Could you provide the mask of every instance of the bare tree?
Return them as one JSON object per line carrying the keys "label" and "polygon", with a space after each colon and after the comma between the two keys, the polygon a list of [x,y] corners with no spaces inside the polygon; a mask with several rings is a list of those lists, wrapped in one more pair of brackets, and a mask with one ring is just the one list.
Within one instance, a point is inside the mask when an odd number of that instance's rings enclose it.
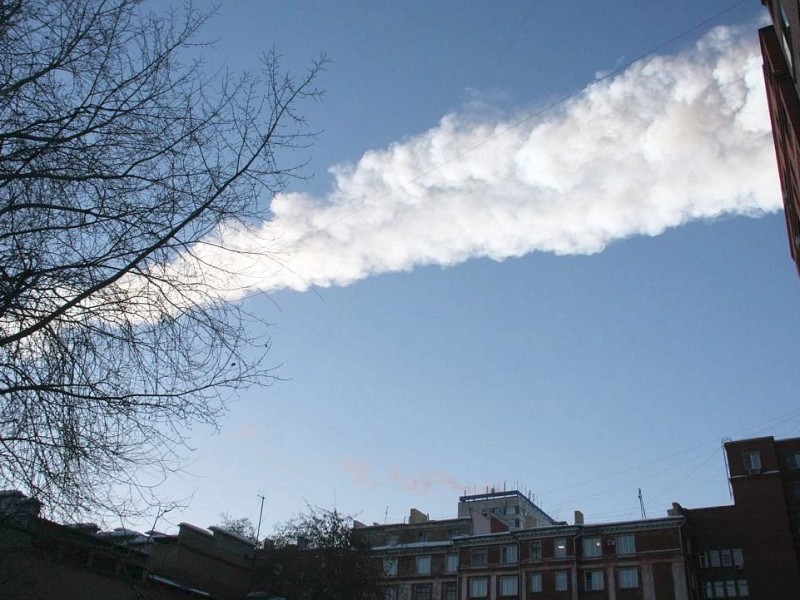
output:
{"label": "bare tree", "polygon": [[217,526],[217,527],[236,534],[242,537],[253,540],[258,545],[256,529],[251,520],[247,517],[241,517],[237,518],[233,517],[227,513],[220,513],[221,522]]}
{"label": "bare tree", "polygon": [[274,54],[265,54],[260,78],[208,75],[196,58],[203,50],[194,41],[207,16],[189,8],[180,13],[148,14],[138,0],[0,0],[0,487],[15,487],[42,501],[51,514],[73,518],[85,510],[135,514],[149,498],[150,487],[178,465],[188,426],[195,423],[217,424],[230,391],[271,380],[263,363],[266,341],[253,334],[249,316],[215,289],[226,281],[224,272],[209,279],[213,266],[188,271],[178,258],[196,256],[221,225],[246,226],[266,211],[267,202],[302,165],[281,166],[290,150],[308,145],[311,137],[297,106],[301,100],[320,95],[314,83],[323,63],[314,63],[301,79],[282,74]]}
{"label": "bare tree", "polygon": [[308,507],[307,512],[279,527],[271,543],[267,542],[266,547],[256,564],[255,573],[255,588],[267,591],[273,595],[314,600],[334,600],[347,599],[376,600],[384,597],[380,584],[381,573],[378,561],[371,554],[368,547],[355,530],[353,518],[337,511]]}

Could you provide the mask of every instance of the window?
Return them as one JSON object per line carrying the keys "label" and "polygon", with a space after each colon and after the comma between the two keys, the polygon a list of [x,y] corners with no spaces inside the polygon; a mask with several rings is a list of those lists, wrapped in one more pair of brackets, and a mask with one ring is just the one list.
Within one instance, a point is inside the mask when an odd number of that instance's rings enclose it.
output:
{"label": "window", "polygon": [[584,571],[584,582],[586,590],[600,590],[604,589],[604,585],[603,572],[598,570],[596,571]]}
{"label": "window", "polygon": [[621,535],[617,535],[615,540],[616,554],[619,555],[630,555],[636,553],[635,537],[634,534],[623,534]]}
{"label": "window", "polygon": [[429,575],[431,572],[431,558],[428,554],[424,556],[416,556],[416,574],[421,575]]}
{"label": "window", "polygon": [[587,537],[583,539],[583,549],[584,557],[589,558],[602,556],[602,541],[600,537]]}
{"label": "window", "polygon": [[714,598],[713,587],[713,586],[712,582],[704,582],[704,598],[709,599]]}
{"label": "window", "polygon": [[740,568],[744,566],[743,555],[741,548],[735,548],[731,550],[732,554],[733,562],[735,566]]}
{"label": "window", "polygon": [[760,452],[751,452],[742,454],[744,466],[747,471],[759,471],[761,468]]}
{"label": "window", "polygon": [[555,538],[554,543],[554,558],[566,558],[566,538]]}
{"label": "window", "polygon": [[397,576],[398,570],[398,558],[383,558],[383,567],[384,575],[388,577],[393,576]]}
{"label": "window", "polygon": [[738,593],[739,597],[749,597],[749,589],[747,580],[741,579],[737,581]]}
{"label": "window", "polygon": [[568,571],[555,571],[555,591],[564,591],[568,590]]}
{"label": "window", "polygon": [[384,600],[397,600],[397,588],[398,587],[394,586],[384,588]]}
{"label": "window", "polygon": [[795,470],[800,469],[800,452],[790,453],[787,457],[787,465],[790,470]]}
{"label": "window", "polygon": [[639,587],[638,569],[634,568],[622,568],[617,570],[617,578],[619,589],[631,589]]}
{"label": "window", "polygon": [[717,568],[721,566],[720,554],[718,550],[713,550],[709,552],[710,567]]}
{"label": "window", "polygon": [[542,577],[541,573],[530,573],[529,578],[529,591],[532,593],[541,593],[543,588],[542,587]]}
{"label": "window", "polygon": [[796,501],[800,501],[800,482],[793,482],[791,485],[791,492],[792,498]]}
{"label": "window", "polygon": [[699,565],[701,569],[705,569],[709,568],[709,564],[708,553],[704,552],[700,553],[699,553],[698,557],[699,561]]}
{"label": "window", "polygon": [[458,570],[459,558],[458,554],[448,554],[445,558],[445,572],[450,573],[456,572]]}
{"label": "window", "polygon": [[500,588],[500,596],[518,596],[518,576],[514,575],[512,576],[502,576],[499,578]]}
{"label": "window", "polygon": [[390,534],[386,536],[386,545],[391,547],[396,546],[398,545],[399,539],[398,535],[396,534]]}
{"label": "window", "polygon": [[542,560],[542,541],[533,541],[530,545],[530,556],[531,560],[538,561]]}
{"label": "window", "polygon": [[725,598],[725,588],[724,581],[713,581],[714,591],[714,597],[721,598]]}
{"label": "window", "polygon": [[476,598],[480,598],[487,597],[488,593],[488,578],[472,578],[470,581],[470,597]]}
{"label": "window", "polygon": [[729,567],[733,565],[733,562],[731,552],[729,549],[722,549],[721,552],[721,558],[722,566]]}
{"label": "window", "polygon": [[517,544],[510,544],[502,547],[502,564],[512,564],[517,562],[518,548]]}
{"label": "window", "polygon": [[725,583],[727,597],[736,597],[737,590],[736,589],[736,580],[727,580]]}
{"label": "window", "polygon": [[487,565],[488,561],[487,550],[484,548],[477,549],[473,548],[471,552],[470,562],[471,566],[483,566]]}
{"label": "window", "polygon": [[442,600],[457,600],[457,583],[446,583],[442,585]]}
{"label": "window", "polygon": [[432,600],[432,584],[415,584],[413,587],[413,600]]}

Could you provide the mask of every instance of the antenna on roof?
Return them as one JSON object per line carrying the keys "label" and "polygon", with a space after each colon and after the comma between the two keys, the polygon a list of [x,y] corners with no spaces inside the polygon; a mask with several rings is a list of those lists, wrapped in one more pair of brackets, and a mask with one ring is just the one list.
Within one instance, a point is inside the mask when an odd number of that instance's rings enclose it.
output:
{"label": "antenna on roof", "polygon": [[384,524],[386,524],[388,520],[388,505],[386,506],[385,515]]}
{"label": "antenna on roof", "polygon": [[638,491],[638,497],[640,505],[641,515],[643,520],[647,518],[644,504],[643,499],[641,488],[639,488]]}

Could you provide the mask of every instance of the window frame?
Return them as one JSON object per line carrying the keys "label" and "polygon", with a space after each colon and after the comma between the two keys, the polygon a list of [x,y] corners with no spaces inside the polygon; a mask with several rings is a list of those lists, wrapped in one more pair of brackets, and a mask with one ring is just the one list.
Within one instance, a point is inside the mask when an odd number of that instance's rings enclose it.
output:
{"label": "window frame", "polygon": [[[484,598],[488,597],[489,593],[488,581],[488,577],[473,577],[469,579],[469,598]],[[476,584],[482,584],[482,593],[475,593]]]}
{"label": "window frame", "polygon": [[[383,572],[385,577],[395,577],[398,575],[399,561],[397,557],[383,557]],[[388,568],[387,569],[388,565],[392,565],[392,569]]]}
{"label": "window frame", "polygon": [[[498,593],[500,597],[508,597],[519,596],[519,579],[518,575],[514,574],[515,575],[502,575],[498,577]],[[504,585],[513,581],[514,592],[506,592],[504,589]]]}
{"label": "window frame", "polygon": [[[433,594],[432,584],[428,583],[419,583],[417,584],[413,584],[412,591],[412,596],[413,600],[432,600]],[[424,591],[428,593],[419,594]]]}
{"label": "window frame", "polygon": [[786,457],[787,467],[788,470],[800,470],[800,452],[789,452]]}
{"label": "window frame", "polygon": [[518,544],[515,543],[511,544],[506,544],[501,547],[501,564],[507,565],[511,564],[515,564],[519,562],[519,549]]}
{"label": "window frame", "polygon": [[604,572],[603,570],[592,569],[594,570],[587,570],[583,571],[584,589],[586,591],[601,591],[605,589]]}
{"label": "window frame", "polygon": [[445,555],[445,573],[454,573],[458,572],[459,564],[459,557],[458,553],[449,553]]}
{"label": "window frame", "polygon": [[762,468],[761,456],[759,451],[743,452],[742,455],[742,459],[745,470],[749,472],[754,471],[760,471]]}
{"label": "window frame", "polygon": [[601,536],[591,536],[587,537],[584,537],[582,541],[583,554],[583,558],[588,558],[592,559],[597,558],[602,558],[603,553],[602,540]]}
{"label": "window frame", "polygon": [[[554,558],[559,559],[563,559],[567,558],[567,538],[563,537],[553,538],[553,554]],[[558,543],[561,542],[561,544]]]}
{"label": "window frame", "polygon": [[[532,593],[543,593],[543,578],[541,572],[532,572],[528,574],[529,592]],[[538,582],[535,585],[534,582]]]}
{"label": "window frame", "polygon": [[470,551],[470,567],[484,567],[488,565],[488,551],[486,547],[482,548],[472,548]]}
{"label": "window frame", "polygon": [[541,540],[535,540],[530,542],[529,553],[530,560],[535,561],[541,561],[543,558],[543,548]]}
{"label": "window frame", "polygon": [[617,585],[619,589],[639,589],[639,569],[636,567],[624,567],[622,568],[618,568],[616,572]]}
{"label": "window frame", "polygon": [[[432,559],[431,555],[416,555],[415,558],[415,575],[431,575],[432,571]],[[427,565],[426,569],[421,569],[421,565]]]}
{"label": "window frame", "polygon": [[615,551],[617,556],[627,556],[636,554],[636,541],[635,534],[631,533],[624,534],[619,534],[615,536]]}
{"label": "window frame", "polygon": [[569,591],[569,572],[564,570],[559,570],[554,572],[554,585],[555,591]]}

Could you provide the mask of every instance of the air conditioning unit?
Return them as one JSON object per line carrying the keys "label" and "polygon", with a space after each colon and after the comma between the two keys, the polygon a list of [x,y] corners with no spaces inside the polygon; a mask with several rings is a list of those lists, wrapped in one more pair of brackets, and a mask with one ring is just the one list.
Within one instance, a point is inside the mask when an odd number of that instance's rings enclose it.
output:
{"label": "air conditioning unit", "polygon": [[607,546],[615,546],[615,545],[616,542],[614,538],[607,538],[606,541]]}

